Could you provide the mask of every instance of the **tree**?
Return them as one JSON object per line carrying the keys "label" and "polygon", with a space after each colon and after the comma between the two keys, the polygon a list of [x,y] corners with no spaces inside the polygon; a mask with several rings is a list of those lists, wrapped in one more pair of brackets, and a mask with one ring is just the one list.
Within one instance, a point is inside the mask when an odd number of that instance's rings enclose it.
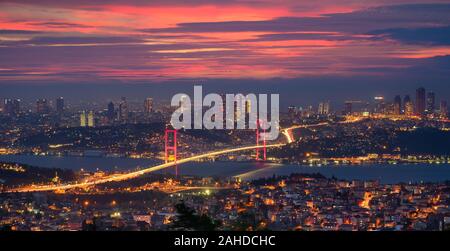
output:
{"label": "tree", "polygon": [[12,226],[10,225],[3,225],[1,226],[0,227],[0,232],[7,232],[12,231]]}
{"label": "tree", "polygon": [[238,217],[233,225],[233,230],[238,231],[243,231],[254,230],[258,228],[256,217],[256,216],[253,212],[247,211],[241,213],[240,214],[239,212]]}
{"label": "tree", "polygon": [[183,230],[206,231],[214,231],[220,226],[220,222],[212,219],[208,216],[204,214],[200,215],[196,214],[195,210],[192,209],[185,204],[183,200],[181,202],[175,205],[177,216],[173,223],[171,224],[170,228],[174,230]]}

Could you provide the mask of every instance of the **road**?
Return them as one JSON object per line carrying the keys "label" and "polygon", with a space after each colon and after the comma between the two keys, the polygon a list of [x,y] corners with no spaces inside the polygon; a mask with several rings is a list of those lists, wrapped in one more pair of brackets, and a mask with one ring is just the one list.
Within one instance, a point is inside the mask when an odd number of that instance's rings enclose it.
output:
{"label": "road", "polygon": [[[310,128],[314,127],[325,126],[331,124],[328,122],[324,122],[320,123],[307,125],[298,125],[283,129],[281,132],[285,136],[288,143],[292,143],[294,140],[293,136],[291,132],[291,131],[295,129],[306,128]],[[353,117],[355,118],[348,119],[344,121],[337,122],[337,124],[342,124],[355,123],[360,121],[364,119],[365,118],[357,117]]]}

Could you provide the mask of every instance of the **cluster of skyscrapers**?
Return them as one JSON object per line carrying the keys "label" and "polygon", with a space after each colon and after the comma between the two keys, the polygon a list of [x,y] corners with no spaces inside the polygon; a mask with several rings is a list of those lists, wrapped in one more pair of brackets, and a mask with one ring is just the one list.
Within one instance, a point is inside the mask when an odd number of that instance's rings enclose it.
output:
{"label": "cluster of skyscrapers", "polygon": [[[425,90],[425,88],[421,87],[415,91],[415,96],[405,95],[396,95],[392,102],[386,101],[384,97],[380,96],[375,97],[373,103],[356,100],[350,101],[345,101],[342,114],[345,115],[362,112],[368,114],[376,114],[394,116],[411,116],[433,118],[448,118],[448,108],[447,101],[443,100],[438,101],[434,92]],[[78,125],[82,127],[93,127],[97,125],[106,125],[114,123],[129,123],[135,121],[137,115],[140,122],[150,118],[155,115],[153,99],[149,97],[144,100],[143,109],[139,109],[139,113],[135,113],[130,110],[130,106],[126,98],[122,97],[117,103],[109,102],[106,110],[98,112],[82,110],[79,114],[79,121]],[[3,104],[0,108],[3,113],[10,116],[16,116],[25,111],[32,113],[34,109],[37,114],[45,115],[49,114],[62,116],[66,111],[65,102],[63,97],[59,97],[53,102],[44,98],[37,99],[34,107],[27,110],[22,109],[22,99],[5,99]],[[301,114],[300,117],[321,116],[327,116],[332,114],[329,100],[324,102],[320,102],[316,110],[311,106],[304,108],[298,108],[294,106],[289,107],[288,113],[295,117]],[[235,109],[235,118],[240,116],[240,109]],[[246,113],[250,111],[250,103],[245,104]]]}
{"label": "cluster of skyscrapers", "polygon": [[[127,99],[124,97],[122,97],[119,102],[116,110],[116,106],[113,101],[108,103],[107,108],[105,112],[101,117],[102,121],[102,124],[110,124],[115,122],[122,123],[126,123],[130,122],[130,118],[131,118],[129,106]],[[92,111],[88,113],[83,111],[80,115],[80,126],[84,127],[85,126],[91,127],[95,126],[95,122],[94,115],[95,115]],[[146,98],[144,102],[144,114],[149,115],[154,112],[153,103],[153,98]]]}
{"label": "cluster of skyscrapers", "polygon": [[[20,99],[11,99],[9,98],[4,100],[3,108],[2,109],[4,114],[11,115],[11,116],[18,115],[21,113],[22,109],[22,100]],[[52,112],[52,108],[51,103],[48,99],[38,99],[36,100],[35,109],[36,113],[41,114],[48,114]],[[61,114],[63,113],[65,109],[65,105],[64,98],[62,97],[58,97],[55,102],[55,109],[54,109],[57,114]]]}
{"label": "cluster of skyscrapers", "polygon": [[448,118],[448,108],[446,100],[441,100],[438,107],[435,93],[431,91],[427,92],[425,88],[421,87],[416,90],[415,100],[410,95],[406,95],[402,98],[401,94],[395,96],[393,102],[386,102],[385,98],[381,96],[376,96],[374,99],[374,105],[372,109],[369,108],[370,104],[362,101],[345,101],[343,113],[345,115],[352,114],[355,106],[358,105],[362,106],[362,111],[368,113],[398,116],[402,115],[407,116],[413,116],[435,118]]}
{"label": "cluster of skyscrapers", "polygon": [[[0,113],[5,115],[14,117],[26,114],[35,114],[47,116],[54,118],[65,118],[65,124],[68,120],[71,126],[92,127],[99,125],[106,125],[114,123],[126,123],[133,122],[136,114],[130,110],[130,107],[126,98],[122,97],[118,103],[109,102],[107,106],[106,110],[97,112],[90,109],[91,108],[84,107],[79,111],[75,111],[69,112],[65,105],[65,101],[63,97],[59,97],[54,100],[43,98],[39,98],[33,103],[24,103],[23,100],[14,98],[5,98],[0,105]],[[143,110],[139,108],[139,118],[150,118],[153,113],[154,115],[154,107],[153,98],[149,98],[144,99]],[[74,118],[77,121],[73,121]]]}
{"label": "cluster of skyscrapers", "polygon": [[326,102],[320,102],[316,110],[313,106],[302,107],[290,106],[288,108],[288,114],[291,119],[294,119],[298,117],[302,117],[302,118],[306,117],[319,116],[327,116],[332,114],[332,111],[331,106],[329,101],[324,101]]}
{"label": "cluster of skyscrapers", "polygon": [[421,87],[416,90],[415,103],[408,94],[402,99],[400,95],[397,95],[394,99],[393,108],[390,112],[396,115],[401,115],[403,114],[409,116],[432,116],[448,117],[448,111],[447,102],[444,100],[441,101],[439,107],[437,107],[436,102],[436,97],[435,93],[431,91],[427,92],[425,88]]}

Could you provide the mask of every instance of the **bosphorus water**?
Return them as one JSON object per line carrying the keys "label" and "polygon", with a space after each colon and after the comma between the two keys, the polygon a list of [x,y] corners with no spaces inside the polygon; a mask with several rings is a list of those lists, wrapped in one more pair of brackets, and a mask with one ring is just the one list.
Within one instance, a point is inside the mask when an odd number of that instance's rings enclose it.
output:
{"label": "bosphorus water", "polygon": [[[290,175],[292,173],[320,173],[327,177],[335,177],[339,179],[351,180],[355,179],[362,180],[378,180],[382,183],[417,182],[441,182],[450,180],[450,164],[399,164],[395,165],[389,164],[336,165],[311,166],[291,164],[279,164],[256,162],[227,162],[218,161],[214,162],[196,162],[186,163],[178,166],[178,170],[181,175],[212,176],[229,177],[238,176],[245,180],[257,179],[265,177]],[[18,155],[1,155],[0,161],[7,162],[14,162],[42,167],[67,169],[71,169],[75,171],[82,169],[89,171],[101,170],[106,171],[121,170],[119,171],[134,170],[137,168],[143,168],[155,165],[162,162],[156,160],[125,158],[103,157],[78,157],[66,156],[62,157],[52,156]],[[168,168],[170,169],[159,171],[159,173],[174,173],[174,168]]]}

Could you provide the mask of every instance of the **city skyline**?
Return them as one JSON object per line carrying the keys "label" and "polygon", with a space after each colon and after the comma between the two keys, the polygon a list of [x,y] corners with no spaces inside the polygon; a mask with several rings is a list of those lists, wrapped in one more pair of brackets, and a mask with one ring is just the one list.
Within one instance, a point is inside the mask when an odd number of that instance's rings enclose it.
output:
{"label": "city skyline", "polygon": [[[291,103],[287,102],[283,102],[281,108],[283,112],[288,111],[292,108],[309,109],[309,108],[318,109],[318,114],[327,114],[332,111],[338,114],[340,109],[344,115],[350,103],[358,103],[370,106],[369,112],[377,113],[383,110],[394,115],[423,115],[426,113],[433,113],[437,111],[441,111],[443,106],[446,108],[447,100],[445,95],[436,95],[434,91],[421,87],[417,87],[414,92],[411,89],[409,92],[386,96],[382,95],[377,95],[367,98],[356,97],[352,99],[320,99],[320,97],[314,97],[314,102],[308,103],[297,100]],[[161,98],[161,96],[146,96],[142,98],[135,96],[131,97],[132,108],[128,108],[126,96],[122,95],[119,97],[110,97],[106,99],[84,100],[71,100],[77,108],[86,109],[101,109],[106,108],[108,111],[108,116],[111,117],[111,112],[115,112],[115,105],[118,105],[117,115],[123,117],[121,110],[134,110],[143,111],[148,114],[155,112],[153,99],[156,99],[157,104],[164,106],[171,102],[169,99]],[[22,111],[29,111],[34,110],[38,113],[48,113],[52,110],[61,115],[66,107],[65,97],[59,96],[53,100],[49,100],[38,96],[39,98],[23,99],[21,95],[4,98],[0,106],[0,111],[9,114],[17,114]],[[410,93],[415,93],[415,95],[411,95]],[[245,95],[248,93],[241,93]]]}

